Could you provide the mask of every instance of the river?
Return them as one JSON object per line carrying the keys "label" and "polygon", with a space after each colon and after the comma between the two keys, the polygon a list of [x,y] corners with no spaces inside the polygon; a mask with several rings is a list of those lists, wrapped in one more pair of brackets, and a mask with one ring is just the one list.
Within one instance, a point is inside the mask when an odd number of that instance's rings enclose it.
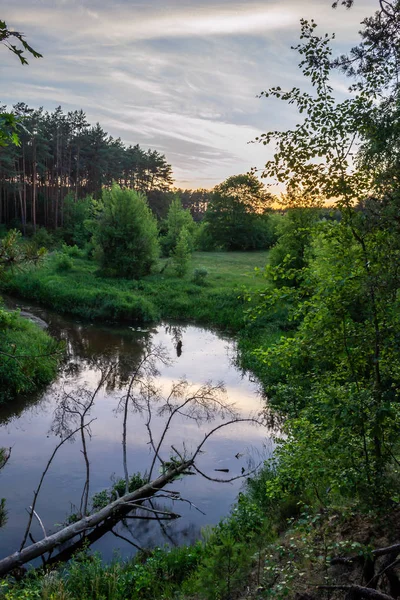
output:
{"label": "river", "polygon": [[[149,328],[110,326],[89,323],[59,315],[30,303],[6,299],[10,308],[18,307],[47,324],[49,333],[66,344],[67,355],[57,378],[45,391],[33,398],[18,400],[8,407],[0,407],[0,446],[12,447],[11,458],[1,473],[1,496],[6,498],[7,522],[0,532],[0,556],[6,556],[19,548],[28,517],[27,512],[42,472],[53,450],[60,441],[56,426],[57,409],[66,393],[76,398],[91,392],[96,388],[104,370],[114,364],[113,374],[97,394],[87,420],[94,419],[87,437],[90,466],[90,496],[110,486],[114,480],[123,477],[122,446],[123,413],[118,408],[132,373],[148,347],[162,345],[169,358],[169,364],[157,363],[159,373],[156,382],[164,396],[168,395],[172,384],[184,378],[196,389],[207,381],[224,383],[229,401],[233,402],[240,418],[259,413],[263,406],[257,383],[235,365],[236,342],[229,336],[215,330],[189,324],[161,323]],[[228,513],[243,483],[243,478],[230,483],[216,483],[196,474],[173,483],[168,488],[177,490],[192,503],[174,502],[165,504],[182,517],[161,525],[155,521],[136,520],[119,524],[116,532],[142,547],[190,543],[200,537],[202,527],[215,524]],[[48,533],[54,531],[79,506],[85,479],[85,465],[79,434],[61,447],[50,467],[37,502],[36,509]],[[244,422],[220,429],[206,444],[198,462],[199,468],[211,478],[232,478],[268,456],[272,447],[267,428]],[[152,458],[144,415],[129,409],[127,429],[127,459],[130,474],[148,469]],[[193,419],[181,416],[171,426],[163,446],[166,460],[171,446],[193,450],[213,426],[221,421],[197,424]],[[109,532],[93,545],[109,561],[115,552],[126,558],[134,552],[134,546]],[[165,416],[154,413],[152,426],[155,439],[162,433]],[[32,528],[33,539],[38,540],[43,535],[36,519]]]}

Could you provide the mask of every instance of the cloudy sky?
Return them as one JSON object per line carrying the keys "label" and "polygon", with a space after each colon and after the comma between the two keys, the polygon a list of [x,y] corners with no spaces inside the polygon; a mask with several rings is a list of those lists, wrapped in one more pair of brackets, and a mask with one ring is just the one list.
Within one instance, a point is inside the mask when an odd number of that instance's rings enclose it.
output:
{"label": "cloudy sky", "polygon": [[[273,85],[289,88],[303,81],[297,68],[298,56],[290,47],[298,42],[299,18],[314,18],[320,26],[321,33],[336,31],[336,50],[342,52],[358,42],[359,22],[377,8],[377,0],[358,0],[352,10],[330,8],[331,0],[244,0],[240,3],[232,0],[127,0],[118,2],[95,0],[0,0],[0,17],[12,28],[25,33],[27,40],[45,57],[22,67],[10,52],[2,51],[0,67],[0,102],[10,105],[20,101],[50,110],[61,104],[65,111],[83,108],[92,124],[98,120],[105,130],[127,143],[162,151],[172,165],[177,185],[181,187],[211,187],[231,175],[245,172],[252,167],[261,167],[269,157],[266,147],[247,143],[264,131],[289,127],[295,123],[295,115],[283,104],[256,97],[260,92]],[[343,94],[346,81],[336,78],[333,84],[339,97]]]}

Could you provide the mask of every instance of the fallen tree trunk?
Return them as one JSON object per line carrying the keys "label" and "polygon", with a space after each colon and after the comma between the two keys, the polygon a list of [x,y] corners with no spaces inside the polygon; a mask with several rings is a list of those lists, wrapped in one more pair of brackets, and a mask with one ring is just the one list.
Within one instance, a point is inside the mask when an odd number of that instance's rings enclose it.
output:
{"label": "fallen tree trunk", "polygon": [[161,489],[167,484],[171,482],[175,477],[182,474],[190,468],[193,463],[193,459],[182,463],[178,466],[171,469],[153,481],[146,484],[134,492],[124,495],[92,515],[87,516],[51,535],[5,558],[0,560],[0,576],[4,576],[13,569],[22,565],[52,550],[57,546],[72,539],[87,530],[95,527],[99,525],[109,518],[116,515],[120,511],[125,513],[130,503],[144,499],[153,496],[154,492]]}

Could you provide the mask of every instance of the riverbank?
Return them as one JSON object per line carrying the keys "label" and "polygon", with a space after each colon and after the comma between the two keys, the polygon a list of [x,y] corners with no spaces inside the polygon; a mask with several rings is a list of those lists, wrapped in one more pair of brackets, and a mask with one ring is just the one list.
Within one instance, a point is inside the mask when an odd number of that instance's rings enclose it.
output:
{"label": "riverbank", "polygon": [[256,277],[255,269],[263,269],[268,259],[268,252],[240,253],[214,253],[196,252],[193,257],[190,273],[183,279],[178,278],[169,270],[166,260],[160,262],[158,272],[140,280],[113,279],[102,277],[95,262],[79,257],[72,258],[68,269],[59,268],[58,254],[48,256],[40,267],[28,269],[9,275],[1,285],[4,292],[40,303],[61,313],[66,313],[86,319],[136,324],[153,322],[161,319],[181,319],[225,328],[236,332],[245,326],[245,310],[248,304],[246,291],[256,291],[266,286],[262,277]]}
{"label": "riverbank", "polygon": [[9,402],[18,394],[24,395],[33,393],[50,382],[56,374],[61,351],[59,343],[54,340],[43,330],[34,323],[20,316],[18,311],[10,312],[3,310],[0,304],[0,403]]}

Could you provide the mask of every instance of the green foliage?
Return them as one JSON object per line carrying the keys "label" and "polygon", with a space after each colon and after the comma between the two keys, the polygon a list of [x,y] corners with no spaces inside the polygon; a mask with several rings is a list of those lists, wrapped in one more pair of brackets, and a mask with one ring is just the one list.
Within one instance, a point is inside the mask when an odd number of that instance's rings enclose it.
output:
{"label": "green foliage", "polygon": [[203,221],[198,225],[196,233],[196,246],[198,250],[203,251],[214,251],[217,246],[217,242],[213,238],[212,233],[210,229],[209,223],[207,221]]}
{"label": "green foliage", "polygon": [[[101,491],[95,494],[92,499],[92,512],[97,511],[111,503],[113,501],[125,494],[125,479],[120,479],[112,485],[111,489]],[[143,486],[147,481],[142,477],[140,473],[132,475],[129,481],[129,494]]]}
{"label": "green foliage", "polygon": [[55,265],[56,271],[61,272],[69,271],[73,269],[73,265],[74,265],[72,257],[68,254],[67,254],[63,252],[57,254],[55,258]]}
{"label": "green foliage", "polygon": [[63,236],[66,243],[72,246],[75,245],[82,249],[90,240],[92,234],[90,226],[90,221],[93,216],[93,198],[90,196],[77,200],[71,192],[64,199],[63,232]]}
{"label": "green foliage", "polygon": [[28,320],[20,318],[17,312],[10,312],[0,309],[0,402],[9,401],[18,394],[25,394],[34,392],[38,388],[50,382],[56,374],[58,359],[60,355],[60,347],[50,336]]}
{"label": "green foliage", "polygon": [[52,248],[55,244],[55,239],[53,235],[44,227],[39,227],[36,231],[31,238],[31,242],[37,249],[44,248],[48,249]]}
{"label": "green foliage", "polygon": [[176,274],[180,278],[184,277],[187,273],[189,268],[191,258],[190,233],[184,225],[181,230],[178,237],[176,245],[173,252],[173,262]]}
{"label": "green foliage", "polygon": [[85,254],[85,251],[80,248],[75,244],[76,245],[69,246],[63,243],[62,248],[62,253],[72,258],[84,258]]}
{"label": "green foliage", "polygon": [[193,320],[216,325],[236,331],[243,330],[246,319],[245,311],[251,304],[246,300],[245,287],[249,291],[265,287],[262,279],[255,276],[254,269],[263,265],[267,260],[267,253],[208,253],[194,253],[192,258],[193,268],[202,267],[208,271],[207,286],[199,286],[185,279],[180,279],[172,275],[154,274],[139,281],[103,278],[97,271],[96,264],[86,259],[74,258],[74,269],[66,272],[58,272],[55,267],[56,256],[50,254],[37,269],[27,269],[10,274],[0,285],[5,292],[34,300],[61,312],[76,315],[82,318],[124,322],[141,323],[155,321],[161,317]]}
{"label": "green foliage", "polygon": [[118,276],[133,278],[139,278],[149,274],[158,257],[159,252],[157,223],[148,206],[144,196],[131,190],[118,188],[115,184],[111,190],[104,190],[97,217],[94,242],[98,249],[100,262],[103,268],[114,270]]}
{"label": "green foliage", "polygon": [[367,169],[362,169],[353,160],[353,151],[367,129],[374,109],[373,94],[360,92],[340,103],[336,102],[330,82],[330,75],[333,65],[331,43],[334,36],[327,35],[319,37],[315,32],[316,22],[301,19],[301,42],[296,48],[301,58],[299,66],[312,88],[312,93],[302,91],[296,87],[286,92],[278,86],[261,93],[262,96],[275,98],[294,105],[300,114],[300,121],[294,129],[282,132],[272,131],[261,135],[257,140],[265,145],[275,142],[275,153],[272,159],[266,163],[263,176],[285,184],[289,193],[304,198],[308,205],[330,198],[340,199],[342,206],[349,206],[355,201],[368,195],[372,186],[372,172]]}
{"label": "green foliage", "polygon": [[278,286],[298,286],[300,283],[302,270],[306,264],[307,249],[311,240],[312,230],[317,218],[317,212],[309,208],[299,208],[289,210],[276,224],[275,230],[278,237],[277,243],[271,250],[269,257],[269,266],[266,273],[273,279]]}
{"label": "green foliage", "polygon": [[266,213],[272,198],[267,194],[262,183],[253,175],[246,174],[231,177],[214,188],[212,197],[207,209],[205,217],[207,224],[207,235],[211,236],[215,246],[228,250],[252,250],[269,248],[272,241],[268,218]]}
{"label": "green foliage", "polygon": [[63,568],[42,575],[32,572],[19,585],[4,579],[0,585],[0,598],[7,600],[46,598],[54,600],[64,600],[68,598],[79,600],[123,600],[129,598],[133,600],[152,600],[156,598],[172,599],[182,583],[195,568],[201,554],[201,544],[192,546],[167,549],[156,548],[144,557],[140,555],[130,561],[114,560],[108,565],[103,562],[99,554],[79,553]]}
{"label": "green foliage", "polygon": [[187,237],[190,250],[193,251],[194,247],[193,242],[193,238],[196,226],[189,210],[183,210],[180,198],[176,197],[172,201],[168,211],[167,217],[165,223],[166,234],[161,239],[161,245],[164,256],[172,256],[174,253],[180,238],[183,227],[190,235]]}
{"label": "green foliage", "polygon": [[207,269],[203,267],[199,267],[194,270],[192,278],[192,282],[196,285],[202,286],[206,285],[206,280],[208,273]]}
{"label": "green foliage", "polygon": [[30,264],[38,264],[46,253],[45,248],[40,248],[38,249],[35,243],[22,242],[22,233],[14,229],[7,232],[7,234],[0,241],[0,279],[7,271],[25,267]]}
{"label": "green foliage", "polygon": [[13,113],[8,113],[0,112],[0,147],[5,147],[10,144],[15,145],[19,145],[18,128],[18,121]]}
{"label": "green foliage", "polygon": [[[21,65],[28,64],[28,62],[24,53],[25,52],[30,54],[35,58],[40,58],[43,56],[36,51],[27,43],[23,34],[17,31],[9,29],[4,21],[0,20],[0,43],[4,44],[9,50],[19,58]],[[18,48],[15,44],[11,43],[16,40],[21,44],[22,48]]]}

